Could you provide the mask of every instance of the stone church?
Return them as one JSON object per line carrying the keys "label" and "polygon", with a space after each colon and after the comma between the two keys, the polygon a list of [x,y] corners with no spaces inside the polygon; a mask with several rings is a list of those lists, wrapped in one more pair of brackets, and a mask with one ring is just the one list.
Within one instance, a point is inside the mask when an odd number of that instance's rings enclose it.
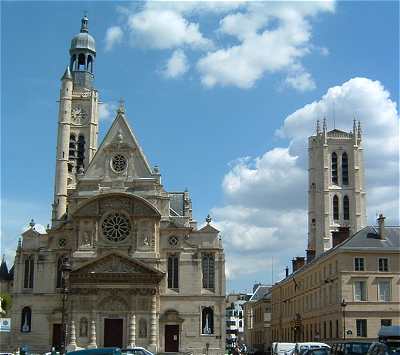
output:
{"label": "stone church", "polygon": [[95,40],[88,32],[88,17],[82,19],[80,33],[71,39],[70,62],[61,80],[59,108],[54,197],[51,226],[43,234],[32,223],[18,244],[10,287],[13,303],[8,315],[11,319],[12,329],[10,334],[0,333],[2,344],[8,343],[10,350],[26,343],[33,352],[49,351],[52,346],[60,349],[65,327],[68,349],[116,346],[142,346],[154,352],[190,352],[194,354],[223,354],[225,349],[224,301],[225,295],[225,267],[224,252],[218,230],[213,227],[208,216],[205,226],[199,229],[192,215],[192,206],[189,191],[169,192],[164,189],[158,168],[150,165],[129,124],[123,103],[119,107],[111,127],[98,147],[99,92],[93,86],[96,55]]}

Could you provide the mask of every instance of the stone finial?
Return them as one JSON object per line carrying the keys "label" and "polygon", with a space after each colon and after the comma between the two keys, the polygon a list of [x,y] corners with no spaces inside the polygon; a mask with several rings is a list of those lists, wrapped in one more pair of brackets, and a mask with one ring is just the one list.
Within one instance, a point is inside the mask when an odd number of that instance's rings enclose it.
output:
{"label": "stone finial", "polygon": [[327,130],[327,124],[326,117],[324,117],[323,120],[323,131],[326,132]]}
{"label": "stone finial", "polygon": [[205,220],[207,223],[208,224],[210,224],[212,220],[211,216],[209,215],[211,214],[208,214]]}
{"label": "stone finial", "polygon": [[153,168],[153,173],[155,174],[159,174],[159,169],[158,165],[155,165]]}
{"label": "stone finial", "polygon": [[354,117],[353,122],[353,133],[355,137],[357,133],[357,131],[356,120]]}
{"label": "stone finial", "polygon": [[122,114],[126,113],[125,112],[125,102],[123,98],[122,97],[119,101],[119,106],[117,112],[117,113]]}
{"label": "stone finial", "polygon": [[358,127],[357,131],[358,135],[358,139],[362,140],[361,139],[362,135],[361,123],[362,122],[358,121]]}
{"label": "stone finial", "polygon": [[31,219],[30,223],[29,224],[30,228],[33,228],[35,226],[35,222],[34,219]]}
{"label": "stone finial", "polygon": [[318,119],[316,122],[316,132],[318,136],[320,133],[320,122]]}
{"label": "stone finial", "polygon": [[81,20],[81,27],[80,32],[83,33],[88,33],[88,18],[86,14],[85,14],[83,18]]}

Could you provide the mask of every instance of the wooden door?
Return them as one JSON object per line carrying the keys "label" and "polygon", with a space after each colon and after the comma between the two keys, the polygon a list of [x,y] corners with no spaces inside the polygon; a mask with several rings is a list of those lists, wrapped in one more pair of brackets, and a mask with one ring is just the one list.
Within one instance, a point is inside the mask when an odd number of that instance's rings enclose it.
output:
{"label": "wooden door", "polygon": [[56,350],[60,350],[61,349],[62,341],[62,325],[60,324],[53,324],[52,344],[52,348],[53,346]]}
{"label": "wooden door", "polygon": [[122,348],[123,344],[123,319],[106,319],[108,318],[104,319],[104,347],[118,347]]}
{"label": "wooden door", "polygon": [[179,352],[179,325],[165,325],[165,352]]}

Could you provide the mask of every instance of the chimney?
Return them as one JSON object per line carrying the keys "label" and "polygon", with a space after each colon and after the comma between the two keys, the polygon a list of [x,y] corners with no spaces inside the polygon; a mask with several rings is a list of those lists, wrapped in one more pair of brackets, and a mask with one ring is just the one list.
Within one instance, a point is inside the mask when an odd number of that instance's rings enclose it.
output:
{"label": "chimney", "polygon": [[306,252],[306,262],[307,264],[312,262],[315,257],[315,250],[311,249],[307,249]]}
{"label": "chimney", "polygon": [[339,230],[335,232],[332,232],[332,247],[334,247],[341,243],[348,238],[349,238],[350,234],[350,230],[349,227],[339,227]]}
{"label": "chimney", "polygon": [[383,214],[380,214],[377,220],[379,229],[379,239],[385,239],[384,234],[384,224],[385,216],[384,218]]}
{"label": "chimney", "polygon": [[286,265],[285,272],[286,277],[290,276],[289,275],[289,267],[287,266]]}
{"label": "chimney", "polygon": [[300,256],[296,257],[292,260],[292,265],[293,273],[299,269],[304,266],[305,262],[305,258],[303,257],[298,257]]}

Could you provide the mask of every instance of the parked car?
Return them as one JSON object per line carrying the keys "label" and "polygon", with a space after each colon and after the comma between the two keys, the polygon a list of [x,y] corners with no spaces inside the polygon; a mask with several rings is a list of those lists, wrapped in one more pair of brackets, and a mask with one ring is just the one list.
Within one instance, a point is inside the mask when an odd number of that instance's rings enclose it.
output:
{"label": "parked car", "polygon": [[135,347],[133,348],[121,349],[121,354],[124,355],[154,355],[153,353],[142,347]]}
{"label": "parked car", "polygon": [[373,342],[353,341],[345,341],[341,342],[338,342],[333,344],[331,348],[330,354],[333,355],[360,355],[367,354],[368,350],[372,343]]}
{"label": "parked car", "polygon": [[305,342],[303,343],[296,343],[295,347],[292,353],[292,354],[297,355],[301,355],[305,354],[308,350],[326,348],[329,352],[330,346],[324,343],[316,342]]}
{"label": "parked car", "polygon": [[67,352],[67,355],[121,355],[121,349],[117,347],[110,347],[106,348],[102,348],[86,349]]}
{"label": "parked car", "polygon": [[321,347],[319,348],[307,349],[304,353],[304,355],[330,355],[330,348],[328,347]]}
{"label": "parked car", "polygon": [[294,350],[296,343],[282,343],[274,342],[272,345],[272,354],[275,355],[283,355],[288,354]]}

